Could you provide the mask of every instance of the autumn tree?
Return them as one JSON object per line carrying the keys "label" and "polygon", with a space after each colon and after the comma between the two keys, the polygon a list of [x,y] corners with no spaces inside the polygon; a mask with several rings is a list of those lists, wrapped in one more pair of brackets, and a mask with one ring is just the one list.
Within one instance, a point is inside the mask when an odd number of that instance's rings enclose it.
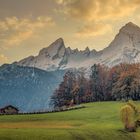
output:
{"label": "autumn tree", "polygon": [[126,105],[122,107],[121,110],[121,119],[123,123],[126,130],[131,132],[132,130],[132,132],[135,131],[136,131],[134,117],[134,111],[131,106],[127,105]]}
{"label": "autumn tree", "polygon": [[64,106],[68,106],[70,105],[83,103],[97,101],[103,101],[120,100],[127,101],[131,99],[134,100],[140,100],[140,64],[120,64],[115,66],[111,68],[109,68],[106,66],[98,64],[94,64],[91,68],[91,72],[90,77],[85,76],[85,73],[80,71],[68,71],[64,76],[63,80],[59,86],[55,91],[52,97],[52,99],[54,106],[60,106],[58,107]]}
{"label": "autumn tree", "polygon": [[98,64],[94,64],[91,68],[91,74],[90,79],[91,85],[90,83],[91,87],[91,90],[93,94],[94,101],[102,101],[107,100],[108,96],[107,98],[108,88],[108,68],[102,65]]}
{"label": "autumn tree", "polygon": [[136,131],[137,126],[137,122],[138,122],[137,118],[139,114],[138,113],[138,109],[134,102],[132,101],[128,101],[126,105],[124,105],[121,109],[121,118],[125,128],[127,131],[132,132]]}
{"label": "autumn tree", "polygon": [[52,99],[51,101],[54,106],[60,107],[65,106],[69,106],[70,103],[73,98],[72,91],[74,87],[76,82],[76,78],[74,73],[69,71],[64,75],[64,76],[63,80],[59,86],[59,88],[55,90],[55,91],[51,99]]}
{"label": "autumn tree", "polygon": [[139,81],[140,76],[140,72],[139,65],[137,64],[122,64],[116,69],[117,73],[117,77],[115,81],[113,82],[112,80],[113,85],[112,86],[112,95],[113,99],[118,100],[123,100],[127,101],[131,99],[135,100],[140,99],[140,93],[139,95],[140,89],[140,79]]}

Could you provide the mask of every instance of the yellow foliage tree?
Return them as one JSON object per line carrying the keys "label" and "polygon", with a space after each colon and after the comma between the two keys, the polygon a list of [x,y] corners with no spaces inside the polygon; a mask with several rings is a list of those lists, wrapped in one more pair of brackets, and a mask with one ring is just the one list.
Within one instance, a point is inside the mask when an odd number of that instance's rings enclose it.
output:
{"label": "yellow foliage tree", "polygon": [[122,121],[124,124],[126,130],[130,132],[132,132],[136,131],[135,120],[135,112],[133,108],[129,105],[126,105],[122,107],[121,110],[121,117]]}
{"label": "yellow foliage tree", "polygon": [[128,105],[134,110],[135,114],[136,116],[138,112],[138,108],[132,100],[129,100],[127,104]]}

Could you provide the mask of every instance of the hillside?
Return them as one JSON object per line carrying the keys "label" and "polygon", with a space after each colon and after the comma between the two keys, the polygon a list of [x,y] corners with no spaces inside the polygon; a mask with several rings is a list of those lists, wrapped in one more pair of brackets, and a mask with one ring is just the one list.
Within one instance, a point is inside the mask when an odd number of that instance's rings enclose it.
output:
{"label": "hillside", "polygon": [[[30,140],[60,140],[64,139],[69,140],[112,140],[139,140],[140,138],[140,130],[139,130],[135,133],[128,133],[123,130],[123,126],[120,120],[120,114],[119,116],[120,108],[124,103],[118,102],[95,102],[97,103],[84,104],[86,108],[64,112],[44,114],[32,115],[26,115],[0,116],[0,139],[7,140],[19,140],[23,139],[26,140],[30,138]],[[136,102],[139,106],[140,108],[140,102]]]}
{"label": "hillside", "polygon": [[0,107],[3,107],[7,105],[13,105],[17,107],[18,107],[21,112],[29,112],[34,111],[45,110],[49,107],[49,103],[50,97],[63,78],[64,71],[61,71],[49,72],[35,68],[23,67],[13,64],[9,65],[4,65],[0,67]]}

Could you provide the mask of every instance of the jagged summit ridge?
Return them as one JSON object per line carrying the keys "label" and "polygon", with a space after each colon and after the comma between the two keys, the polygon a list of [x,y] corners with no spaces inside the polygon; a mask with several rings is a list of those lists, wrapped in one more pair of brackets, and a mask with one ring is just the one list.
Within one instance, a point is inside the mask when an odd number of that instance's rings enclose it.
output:
{"label": "jagged summit ridge", "polygon": [[40,50],[39,54],[36,56],[30,56],[22,60],[17,63],[18,64],[22,66],[36,67],[41,69],[51,71],[59,69],[77,68],[84,67],[86,67],[83,65],[83,61],[86,61],[90,59],[95,56],[95,53],[98,53],[94,50],[95,51],[89,51],[91,50],[87,47],[85,50],[71,49],[70,47],[66,48],[64,42],[62,38],[59,38],[47,47]]}
{"label": "jagged summit ridge", "polygon": [[71,49],[70,47],[66,47],[62,38],[57,39],[57,40],[47,47],[42,49],[39,53],[38,56],[31,56],[24,59],[18,62],[19,65],[33,67],[33,66],[44,70],[48,70],[50,71],[59,69],[80,68],[90,68],[93,64],[98,63],[104,64],[109,66],[113,66],[123,62],[127,63],[131,63],[140,62],[140,29],[138,26],[131,22],[129,22],[120,29],[118,34],[115,36],[114,40],[110,43],[108,47],[100,51],[92,50],[90,50],[87,46],[85,50]]}

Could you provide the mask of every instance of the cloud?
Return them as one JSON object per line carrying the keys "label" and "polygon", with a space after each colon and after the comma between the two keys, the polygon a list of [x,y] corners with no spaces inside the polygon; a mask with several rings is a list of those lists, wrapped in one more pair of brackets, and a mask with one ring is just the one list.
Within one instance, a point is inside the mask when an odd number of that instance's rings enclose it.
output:
{"label": "cloud", "polygon": [[9,17],[2,20],[0,20],[0,43],[3,48],[8,48],[14,46],[16,46],[20,44],[24,41],[27,40],[36,35],[36,31],[53,25],[55,24],[51,17],[38,17],[35,19],[21,18],[13,17]]}
{"label": "cloud", "polygon": [[63,4],[64,2],[64,0],[55,0],[57,4]]}
{"label": "cloud", "polygon": [[1,54],[0,55],[0,64],[8,62],[8,59],[5,55]]}
{"label": "cloud", "polygon": [[138,0],[116,0],[114,3],[114,0],[66,0],[57,0],[57,3],[61,5],[63,5],[64,10],[67,15],[69,15],[74,18],[79,19],[84,19],[90,21],[95,21],[112,20],[116,20],[126,16],[128,16],[134,12],[139,6],[140,8],[140,1]]}
{"label": "cloud", "polygon": [[92,24],[88,24],[84,26],[76,33],[76,37],[92,37],[106,34],[107,33],[112,31],[111,25],[107,24],[100,23],[96,24],[98,23],[94,23]]}
{"label": "cloud", "polygon": [[69,16],[73,18],[74,19],[78,20],[84,24],[83,27],[79,28],[81,29],[77,31],[76,36],[79,37],[90,37],[102,35],[110,31],[112,31],[111,27],[109,24],[105,24],[105,25],[102,23],[108,23],[115,22],[115,20],[120,20],[126,17],[130,17],[139,7],[140,9],[140,1],[138,0],[116,0],[114,3],[114,0],[56,0],[59,5],[63,7],[64,14]]}

